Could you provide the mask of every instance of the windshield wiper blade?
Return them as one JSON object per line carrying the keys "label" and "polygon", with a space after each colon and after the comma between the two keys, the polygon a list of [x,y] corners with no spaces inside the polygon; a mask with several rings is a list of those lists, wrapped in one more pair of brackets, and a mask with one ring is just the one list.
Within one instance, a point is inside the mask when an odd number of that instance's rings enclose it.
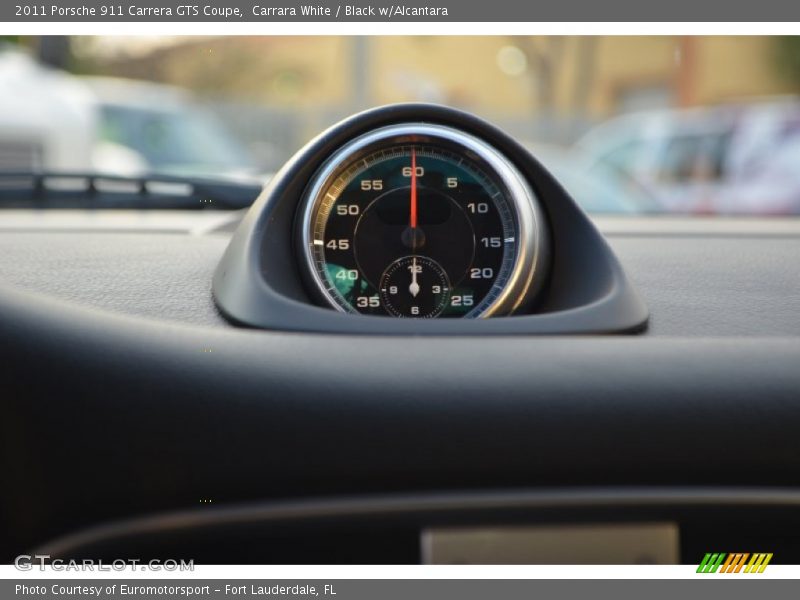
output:
{"label": "windshield wiper blade", "polygon": [[159,175],[132,177],[85,173],[29,172],[0,172],[0,208],[49,208],[148,209],[239,209],[249,207],[260,193],[262,187],[261,183]]}

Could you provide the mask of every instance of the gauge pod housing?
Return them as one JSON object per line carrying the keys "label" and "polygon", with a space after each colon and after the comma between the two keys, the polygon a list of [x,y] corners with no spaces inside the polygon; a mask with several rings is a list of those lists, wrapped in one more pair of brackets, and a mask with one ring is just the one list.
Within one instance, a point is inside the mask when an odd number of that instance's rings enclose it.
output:
{"label": "gauge pod housing", "polygon": [[[529,152],[505,133],[475,116],[443,106],[423,104],[398,104],[370,110],[341,121],[307,144],[274,176],[239,225],[214,274],[212,290],[216,304],[225,317],[238,324],[265,329],[357,334],[429,334],[433,335],[621,333],[643,331],[648,319],[647,308],[629,281],[614,254],[593,224],[555,179]],[[328,242],[310,233],[326,192],[332,199],[350,180],[343,176],[329,192],[324,186],[334,181],[339,158],[353,150],[367,148],[372,140],[399,133],[408,137],[392,138],[399,144],[410,139],[411,146],[397,145],[390,155],[407,154],[412,145],[430,161],[447,161],[447,155],[420,144],[439,140],[461,144],[476,161],[486,156],[486,169],[497,164],[499,189],[511,190],[516,222],[525,221],[518,231],[526,232],[526,246],[505,251],[517,271],[515,280],[530,279],[530,284],[505,304],[513,304],[513,310],[497,311],[498,301],[485,300],[486,310],[463,315],[488,318],[395,318],[360,313],[325,290],[326,269],[314,270],[314,244],[324,245]],[[400,256],[395,262],[405,270],[414,267],[418,271],[439,263],[427,257]],[[404,236],[413,256],[417,245]],[[489,186],[487,193],[501,195],[497,188]],[[403,175],[410,176],[410,168],[403,168]]]}

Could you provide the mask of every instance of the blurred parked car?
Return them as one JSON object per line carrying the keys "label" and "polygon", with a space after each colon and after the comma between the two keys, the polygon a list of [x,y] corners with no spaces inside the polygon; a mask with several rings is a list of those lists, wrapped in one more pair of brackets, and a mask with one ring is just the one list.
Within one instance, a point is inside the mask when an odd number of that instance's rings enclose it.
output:
{"label": "blurred parked car", "polygon": [[649,191],[664,211],[682,213],[749,214],[800,214],[800,104],[795,100],[776,100],[752,104],[674,111],[642,112],[612,119],[591,130],[576,146],[591,159],[590,170],[610,170],[622,181],[634,181]]}
{"label": "blurred parked car", "polygon": [[90,161],[98,119],[91,91],[76,78],[64,72],[42,67],[26,54],[15,50],[0,47],[0,90],[5,91],[0,94],[0,169],[8,171],[46,168],[59,171],[86,170],[91,167]]}
{"label": "blurred parked car", "polygon": [[233,176],[255,175],[256,167],[246,148],[233,138],[212,115],[194,105],[189,93],[179,88],[146,82],[104,77],[85,77],[81,79],[93,93],[98,111],[99,128],[92,161],[97,170],[119,172],[127,167],[135,172],[169,173],[174,175]]}
{"label": "blurred parked car", "polygon": [[625,180],[615,176],[611,170],[600,165],[593,165],[590,157],[577,148],[562,147],[553,144],[525,143],[526,147],[556,178],[585,211],[594,214],[639,214],[657,211],[657,206],[654,201],[639,184],[632,180]]}
{"label": "blurred parked car", "polygon": [[0,89],[14,90],[14,94],[0,94],[0,170],[88,171],[137,176],[149,173],[204,176],[252,177],[257,175],[257,168],[247,149],[228,133],[213,115],[197,106],[188,92],[172,86],[114,78],[78,77],[42,66],[23,52],[8,49],[0,51]]}

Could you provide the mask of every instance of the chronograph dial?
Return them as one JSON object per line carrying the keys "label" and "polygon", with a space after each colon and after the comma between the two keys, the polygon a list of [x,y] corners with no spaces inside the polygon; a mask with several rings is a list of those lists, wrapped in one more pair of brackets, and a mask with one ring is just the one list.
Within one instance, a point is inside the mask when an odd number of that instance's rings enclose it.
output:
{"label": "chronograph dial", "polygon": [[385,127],[355,139],[336,152],[312,179],[303,201],[300,223],[300,238],[309,279],[321,300],[344,312],[411,318],[457,317],[483,317],[512,313],[533,296],[543,277],[542,255],[547,233],[532,190],[510,161],[482,140],[450,127],[412,123]]}

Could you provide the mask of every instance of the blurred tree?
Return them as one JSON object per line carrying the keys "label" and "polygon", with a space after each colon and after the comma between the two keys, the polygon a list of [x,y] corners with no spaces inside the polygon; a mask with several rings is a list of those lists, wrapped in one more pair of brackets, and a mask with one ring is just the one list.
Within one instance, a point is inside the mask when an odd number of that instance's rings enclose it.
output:
{"label": "blurred tree", "polygon": [[533,66],[533,72],[530,78],[538,104],[537,109],[543,113],[548,114],[552,111],[555,103],[555,86],[563,57],[564,41],[562,36],[541,36],[537,37],[523,36],[515,36],[511,38],[515,44],[526,56],[529,64]]}
{"label": "blurred tree", "polygon": [[533,92],[532,96],[536,99],[536,105],[533,109],[533,120],[536,130],[536,136],[542,139],[551,140],[557,138],[559,133],[556,126],[556,121],[554,117],[556,86],[563,57],[563,36],[512,36],[512,40],[516,47],[524,53],[527,63],[531,68],[527,75]]}
{"label": "blurred tree", "polygon": [[795,85],[800,87],[800,36],[779,36],[775,38],[776,50],[776,60],[777,66],[781,73]]}
{"label": "blurred tree", "polygon": [[49,35],[45,36],[26,36],[0,35],[0,46],[4,44],[11,44],[25,48],[38,60],[43,64],[60,69],[70,70],[74,67],[75,59],[72,44],[72,39],[68,36]]}
{"label": "blurred tree", "polygon": [[51,35],[53,36],[40,36],[36,39],[35,48],[37,58],[44,64],[61,69],[69,69],[72,63],[72,58],[71,41],[69,36]]}

